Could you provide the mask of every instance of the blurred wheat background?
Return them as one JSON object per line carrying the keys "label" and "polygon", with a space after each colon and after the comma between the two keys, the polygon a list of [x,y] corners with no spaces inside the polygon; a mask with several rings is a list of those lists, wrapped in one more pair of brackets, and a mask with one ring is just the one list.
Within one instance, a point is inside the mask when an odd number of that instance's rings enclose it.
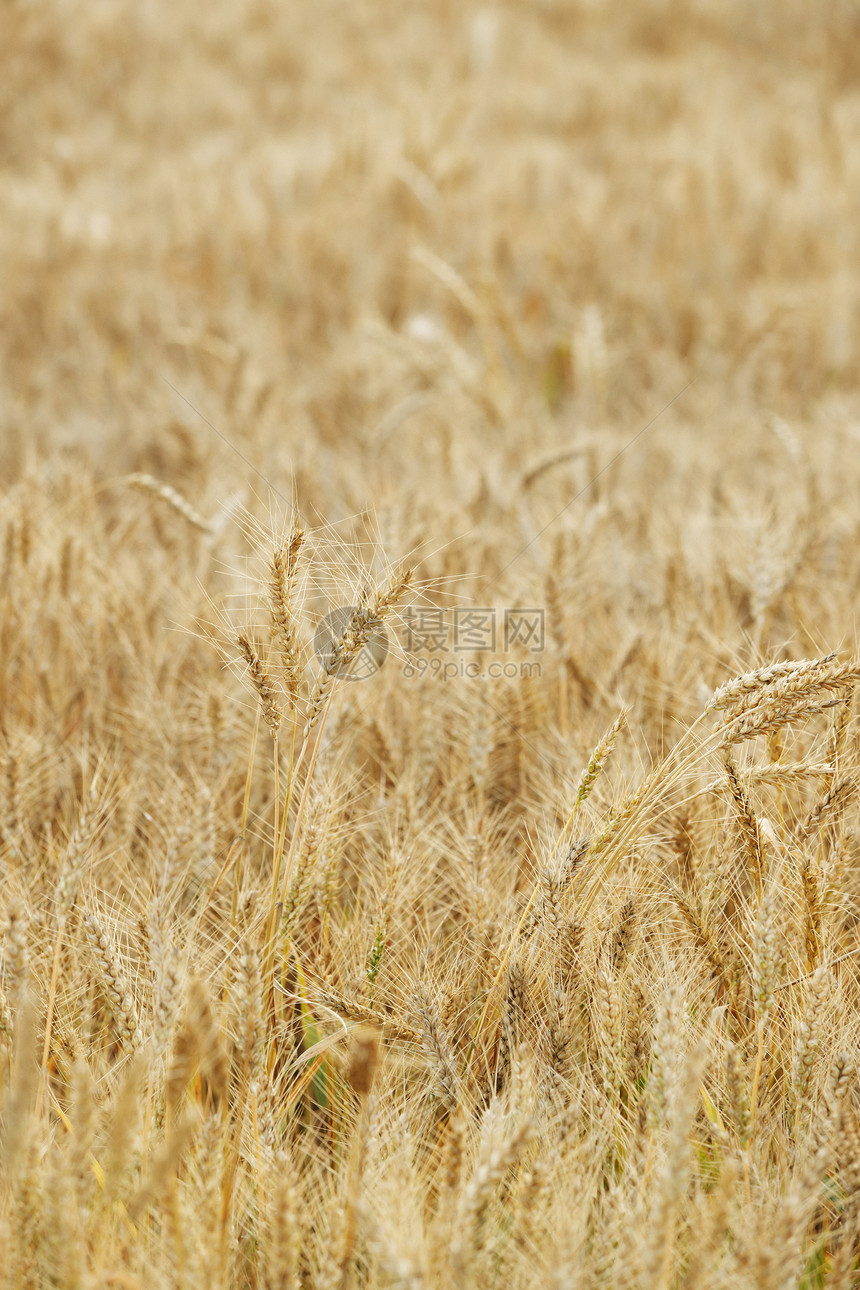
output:
{"label": "blurred wheat background", "polygon": [[[860,10],[847,0],[502,0],[486,6],[446,1],[6,0],[0,22],[0,1288],[355,1290],[388,1287],[843,1289],[860,1283],[860,859],[857,728],[860,450]],[[447,644],[443,676],[403,643],[411,612],[541,611],[542,649],[478,652],[475,677]],[[353,684],[347,670],[384,629],[392,650],[377,674]],[[321,616],[351,605],[318,658],[312,644]]]}

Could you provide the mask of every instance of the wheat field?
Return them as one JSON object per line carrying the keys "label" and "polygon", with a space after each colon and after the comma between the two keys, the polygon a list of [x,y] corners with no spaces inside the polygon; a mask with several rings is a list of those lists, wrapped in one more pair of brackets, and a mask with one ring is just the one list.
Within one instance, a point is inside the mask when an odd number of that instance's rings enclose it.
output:
{"label": "wheat field", "polygon": [[419,1290],[754,1290],[860,1285],[860,736],[853,697],[860,678],[860,397],[860,10],[848,0],[465,0],[209,0],[6,0],[0,22],[0,1290]]}

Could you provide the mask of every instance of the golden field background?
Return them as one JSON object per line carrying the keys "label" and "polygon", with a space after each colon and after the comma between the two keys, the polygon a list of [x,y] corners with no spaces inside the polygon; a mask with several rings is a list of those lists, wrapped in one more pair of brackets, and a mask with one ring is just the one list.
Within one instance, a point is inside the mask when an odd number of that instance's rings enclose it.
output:
{"label": "golden field background", "polygon": [[[857,389],[860,154],[860,12],[851,2],[535,0],[531,3],[126,3],[13,1],[0,8],[0,902],[2,933],[0,1285],[11,1287],[757,1287],[855,1286],[860,1222],[857,736],[860,403]],[[395,646],[415,609],[542,608],[547,636],[541,653],[480,654],[479,664],[539,662],[539,674],[443,680],[397,647],[374,677],[356,685],[321,671],[310,646],[321,615],[343,604],[358,606],[342,654],[383,618]]]}

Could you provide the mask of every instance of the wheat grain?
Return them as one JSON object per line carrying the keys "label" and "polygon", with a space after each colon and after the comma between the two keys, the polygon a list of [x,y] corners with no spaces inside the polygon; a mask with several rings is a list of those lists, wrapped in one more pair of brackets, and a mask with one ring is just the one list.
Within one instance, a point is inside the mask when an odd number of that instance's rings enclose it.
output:
{"label": "wheat grain", "polygon": [[88,910],[82,918],[93,953],[101,982],[110,1001],[117,1037],[122,1045],[130,1051],[139,1048],[143,1042],[143,1033],[141,1029],[136,1002],[127,982],[125,971],[117,949],[111,936],[97,915]]}
{"label": "wheat grain", "polygon": [[277,737],[283,715],[277,700],[277,694],[270,678],[264,667],[257,647],[246,633],[240,633],[236,639],[247,666],[250,677],[259,697],[263,715],[273,737]]}
{"label": "wheat grain", "polygon": [[193,527],[207,534],[213,534],[213,527],[177,489],[153,476],[142,472],[137,472],[126,477],[124,482],[133,488],[149,492],[157,496],[182,517]]}
{"label": "wheat grain", "polygon": [[318,723],[330,698],[332,687],[339,676],[345,674],[375,632],[405,594],[412,580],[413,570],[408,568],[405,572],[392,574],[386,584],[362,595],[360,604],[354,609],[340,635],[332,644],[323,662],[322,669],[309,701],[304,732],[305,740]]}
{"label": "wheat grain", "polygon": [[295,709],[299,699],[304,671],[299,635],[299,626],[293,607],[298,559],[305,539],[304,531],[297,526],[292,532],[287,543],[274,549],[271,559],[271,574],[269,590],[269,601],[273,633],[279,647],[286,692],[291,705]]}
{"label": "wheat grain", "polygon": [[454,1063],[449,1044],[441,1029],[435,1010],[428,995],[425,993],[416,999],[416,1011],[422,1023],[424,1049],[429,1063],[435,1093],[445,1110],[452,1113],[456,1110],[458,1099],[457,1081],[454,1071]]}

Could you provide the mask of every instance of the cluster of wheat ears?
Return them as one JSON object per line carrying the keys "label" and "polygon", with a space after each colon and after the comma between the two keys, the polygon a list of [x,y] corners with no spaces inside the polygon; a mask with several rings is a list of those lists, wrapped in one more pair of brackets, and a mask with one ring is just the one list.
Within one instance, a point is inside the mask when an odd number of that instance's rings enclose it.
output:
{"label": "cluster of wheat ears", "polygon": [[[505,748],[518,691],[468,694],[433,721],[443,696],[424,694],[423,726],[395,733],[360,712],[378,678],[353,686],[349,667],[365,643],[413,594],[411,568],[365,578],[339,636],[313,661],[305,603],[323,543],[295,523],[281,540],[256,532],[259,604],[231,635],[227,614],[194,642],[233,666],[249,700],[229,721],[214,689],[188,737],[198,746],[192,780],[174,785],[168,828],[130,794],[119,752],[91,750],[64,787],[77,797],[76,822],[65,838],[36,830],[40,802],[59,792],[9,740],[4,755],[2,1044],[3,1273],[5,1285],[233,1286],[742,1285],[852,1285],[860,1230],[860,1128],[856,1103],[857,898],[850,810],[857,788],[852,703],[860,662],[829,657],[772,663],[728,679],[627,792],[600,793],[617,746],[630,737],[622,707],[576,773],[550,785]],[[12,583],[35,562],[27,525],[9,522],[5,572]],[[71,597],[75,556],[66,540],[42,580],[49,598]],[[194,523],[193,508],[171,488],[156,494],[181,525]],[[527,836],[517,819],[521,797],[544,795]],[[233,747],[240,727],[251,747],[244,774]]]}
{"label": "cluster of wheat ears", "polygon": [[[848,0],[211,0],[3,0],[0,15],[0,1290],[847,1290],[860,1284],[860,786],[858,591],[860,22]],[[472,608],[493,619],[498,637],[466,657],[453,635],[453,615]],[[542,640],[505,637],[506,612],[542,614]],[[436,643],[417,644],[409,624],[436,614]]]}

